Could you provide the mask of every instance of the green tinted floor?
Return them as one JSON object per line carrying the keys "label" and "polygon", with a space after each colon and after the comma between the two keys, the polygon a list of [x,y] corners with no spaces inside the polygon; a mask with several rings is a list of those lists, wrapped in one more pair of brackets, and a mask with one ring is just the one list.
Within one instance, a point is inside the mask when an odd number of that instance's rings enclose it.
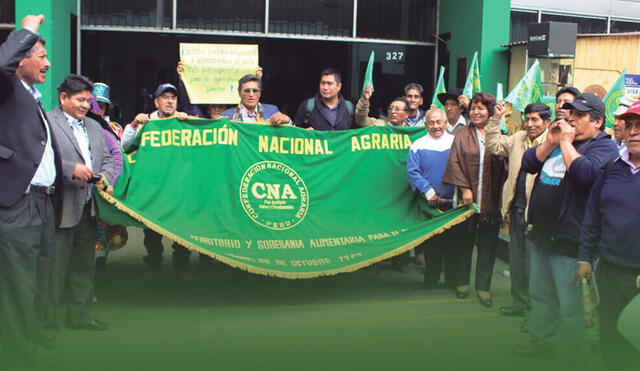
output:
{"label": "green tinted floor", "polygon": [[[98,278],[97,289],[98,301],[92,309],[96,317],[112,324],[110,331],[99,333],[64,329],[60,332],[57,352],[62,370],[395,370],[542,370],[556,367],[549,361],[519,358],[512,355],[511,347],[529,341],[527,336],[519,332],[520,318],[507,318],[497,314],[497,307],[510,304],[508,279],[500,274],[507,266],[497,260],[493,281],[494,308],[481,307],[472,289],[470,299],[460,300],[449,290],[426,291],[421,289],[422,269],[412,263],[410,273],[403,274],[392,270],[384,263],[354,273],[308,280],[287,280],[253,275],[215,263],[207,267],[199,265],[197,256],[192,256],[192,269],[196,276],[193,283],[179,283],[171,268],[171,245],[166,241],[164,274],[158,282],[143,282],[144,267],[141,259],[144,254],[140,230],[130,228],[130,241],[126,248],[109,256],[107,275]],[[589,369],[600,369],[599,357],[593,354]]]}

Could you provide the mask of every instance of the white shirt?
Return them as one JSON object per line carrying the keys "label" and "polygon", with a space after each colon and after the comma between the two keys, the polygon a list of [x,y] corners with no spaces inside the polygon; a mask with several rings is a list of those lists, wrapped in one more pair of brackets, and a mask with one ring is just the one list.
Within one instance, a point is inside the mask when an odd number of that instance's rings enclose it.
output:
{"label": "white shirt", "polygon": [[249,112],[247,108],[243,105],[241,103],[241,113],[243,121],[243,122],[248,123],[255,123],[257,120],[257,106],[255,107],[254,108],[253,112]]}
{"label": "white shirt", "polygon": [[477,128],[475,128],[478,140],[479,148],[479,178],[478,187],[477,202],[478,210],[481,210],[481,199],[482,191],[483,169],[484,162],[485,144],[485,139]]}
{"label": "white shirt", "polygon": [[447,123],[446,130],[448,133],[453,134],[453,131],[460,125],[464,126],[467,124],[466,120],[463,115],[460,115],[458,119],[458,120],[454,126],[451,126],[450,123]]}
{"label": "white shirt", "polygon": [[[74,118],[65,112],[63,112],[72,129],[75,138],[80,148],[83,159],[85,164],[89,169],[93,170],[91,156],[89,140],[88,133],[84,124],[82,120],[79,121]],[[88,187],[88,194],[89,198],[91,197],[92,187]]]}
{"label": "white shirt", "polygon": [[[49,124],[39,107],[38,111],[42,120],[43,120],[46,132],[46,143],[42,141],[41,145],[45,145],[45,149],[39,165],[30,183],[34,185],[43,186],[50,186],[54,184],[56,176],[55,157],[51,142],[51,136]],[[42,95],[35,87],[31,87],[23,81],[21,81],[26,90],[33,96],[35,101],[38,103]]]}
{"label": "white shirt", "polygon": [[620,153],[621,160],[628,164],[633,175],[639,172],[640,172],[640,168],[633,164],[630,160],[630,154],[627,148],[625,147]]}

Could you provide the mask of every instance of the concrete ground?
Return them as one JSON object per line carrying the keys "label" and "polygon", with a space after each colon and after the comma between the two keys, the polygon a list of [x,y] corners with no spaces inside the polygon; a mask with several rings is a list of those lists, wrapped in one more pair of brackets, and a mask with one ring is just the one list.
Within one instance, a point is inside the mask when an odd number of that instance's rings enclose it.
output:
{"label": "concrete ground", "polygon": [[[109,257],[108,272],[97,279],[96,294],[99,300],[92,309],[96,317],[111,324],[111,330],[102,333],[64,329],[60,331],[56,353],[62,370],[360,370],[542,370],[556,367],[552,361],[521,358],[512,355],[512,346],[528,342],[528,336],[518,330],[523,319],[497,315],[498,306],[510,305],[509,279],[499,274],[508,266],[498,259],[495,267],[492,288],[494,307],[489,309],[480,305],[472,289],[469,299],[459,301],[449,289],[426,291],[422,289],[422,268],[412,263],[410,272],[405,274],[394,271],[385,262],[353,273],[307,280],[287,280],[249,274],[218,263],[199,265],[197,255],[192,256],[193,283],[179,282],[171,267],[170,243],[165,239],[165,261],[163,274],[159,281],[147,282],[141,279],[144,274],[142,232],[131,227],[128,246]],[[600,369],[599,356],[593,354],[589,369]]]}

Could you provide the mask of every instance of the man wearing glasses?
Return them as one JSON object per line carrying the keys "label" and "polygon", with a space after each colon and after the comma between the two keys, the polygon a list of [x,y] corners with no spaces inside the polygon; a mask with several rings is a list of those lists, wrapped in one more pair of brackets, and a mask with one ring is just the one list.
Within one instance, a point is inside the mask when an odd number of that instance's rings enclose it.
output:
{"label": "man wearing glasses", "polygon": [[357,102],[355,113],[355,121],[357,125],[361,127],[366,126],[409,126],[406,121],[409,114],[410,104],[404,97],[400,97],[393,100],[388,107],[388,114],[386,120],[370,117],[368,117],[370,104],[370,99],[372,95],[372,89],[371,85],[367,85],[363,94],[363,97]]}
{"label": "man wearing glasses", "polygon": [[277,106],[273,105],[260,103],[261,91],[261,79],[255,75],[249,74],[242,77],[239,81],[238,86],[238,90],[241,102],[235,107],[223,112],[222,116],[226,117],[230,120],[235,121],[251,123],[260,122],[268,122],[275,125],[287,124],[291,122],[290,118],[286,115],[280,112]]}

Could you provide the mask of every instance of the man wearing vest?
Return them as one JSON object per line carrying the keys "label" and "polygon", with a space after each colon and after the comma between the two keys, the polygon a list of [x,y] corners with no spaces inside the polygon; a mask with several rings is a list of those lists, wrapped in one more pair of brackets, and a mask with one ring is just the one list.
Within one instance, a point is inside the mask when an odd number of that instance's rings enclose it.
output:
{"label": "man wearing vest", "polygon": [[340,72],[331,68],[321,71],[319,91],[315,97],[306,100],[301,103],[297,111],[294,122],[299,127],[325,131],[342,130],[352,129],[354,126],[354,112],[352,103],[344,99],[340,92],[342,85]]}

